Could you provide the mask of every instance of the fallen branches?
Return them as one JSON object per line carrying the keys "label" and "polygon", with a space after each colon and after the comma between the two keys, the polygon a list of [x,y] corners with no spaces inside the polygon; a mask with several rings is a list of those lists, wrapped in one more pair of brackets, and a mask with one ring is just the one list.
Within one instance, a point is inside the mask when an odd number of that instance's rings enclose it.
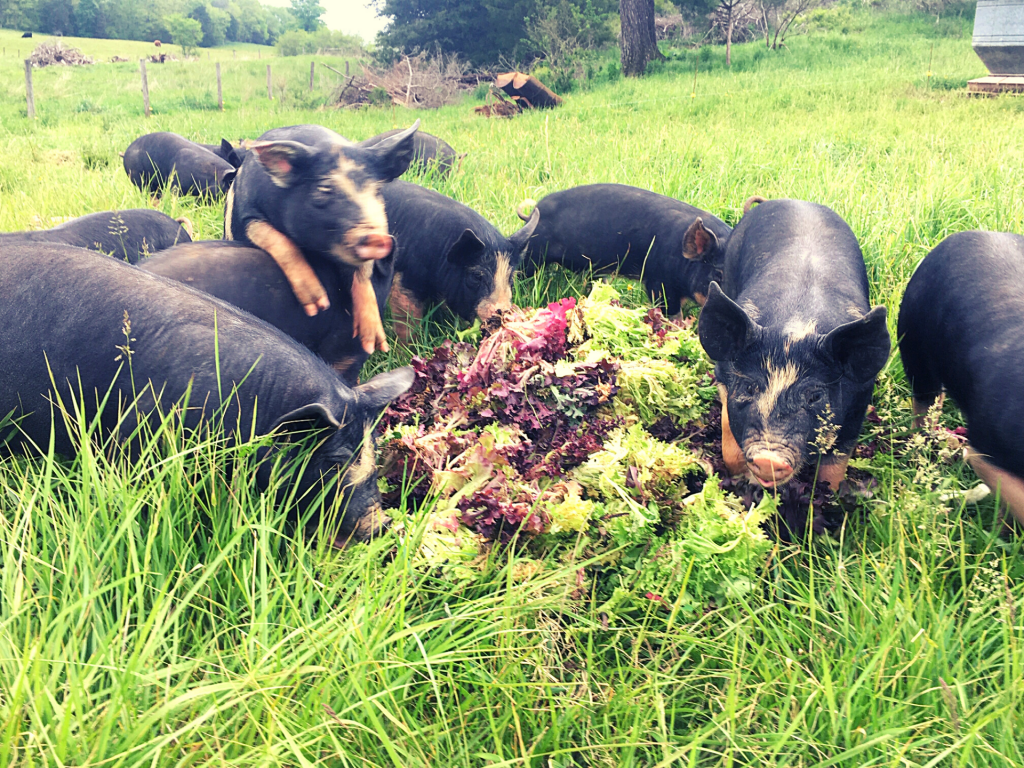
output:
{"label": "fallen branches", "polygon": [[53,39],[36,47],[29,59],[31,66],[39,68],[52,65],[72,65],[72,66],[93,64],[94,60],[90,57],[83,54],[79,49],[66,46],[59,40]]}
{"label": "fallen branches", "polygon": [[[337,89],[334,100],[339,107],[355,107],[371,104],[389,103],[410,108],[432,109],[456,102],[461,95],[472,87],[473,80],[467,81],[465,66],[456,57],[439,54],[431,57],[423,53],[413,56],[404,56],[389,69],[364,67],[361,75],[352,75]],[[341,75],[341,73],[328,66],[324,66]]]}

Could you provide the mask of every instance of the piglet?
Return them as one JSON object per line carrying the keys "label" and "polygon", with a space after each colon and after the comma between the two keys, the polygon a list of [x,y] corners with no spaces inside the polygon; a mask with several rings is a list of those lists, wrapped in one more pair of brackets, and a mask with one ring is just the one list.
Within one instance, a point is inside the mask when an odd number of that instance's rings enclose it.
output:
{"label": "piglet", "polygon": [[966,458],[980,478],[998,493],[1015,516],[1024,523],[1024,399],[1019,388],[1024,376],[1024,237],[1006,233],[971,231],[951,235],[936,246],[917,267],[904,294],[897,325],[903,367],[912,390],[915,414],[923,415],[943,389],[951,395],[967,420],[969,444]]}
{"label": "piglet", "polygon": [[748,473],[766,488],[781,486],[796,476],[805,465],[819,463],[818,479],[827,481],[834,490],[844,478],[849,457],[856,443],[872,395],[875,378],[886,363],[890,349],[885,306],[869,307],[867,275],[861,251],[852,230],[835,212],[824,206],[796,200],[765,201],[745,215],[732,233],[726,249],[723,284],[713,283],[699,320],[699,339],[713,361],[722,401],[722,451],[726,466],[733,474]]}

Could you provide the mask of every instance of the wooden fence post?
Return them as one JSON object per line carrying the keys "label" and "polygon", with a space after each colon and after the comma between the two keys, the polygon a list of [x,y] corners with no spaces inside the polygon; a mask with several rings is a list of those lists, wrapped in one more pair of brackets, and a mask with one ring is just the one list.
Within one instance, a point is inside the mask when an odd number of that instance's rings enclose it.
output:
{"label": "wooden fence post", "polygon": [[348,77],[350,73],[349,65],[349,61],[347,60],[346,59],[345,66],[345,76]]}
{"label": "wooden fence post", "polygon": [[221,65],[218,61],[215,66],[216,68],[217,91],[218,97],[218,104],[221,111],[224,109],[223,102],[222,88]]}
{"label": "wooden fence post", "polygon": [[140,59],[142,85],[142,89],[144,102],[144,112],[147,119],[151,115],[147,75],[145,61],[144,59]]}
{"label": "wooden fence post", "polygon": [[267,85],[268,99],[273,100],[272,87],[272,77],[271,66],[269,63],[267,66]]}
{"label": "wooden fence post", "polygon": [[314,91],[314,80],[315,62],[311,60],[310,71],[310,92]]}
{"label": "wooden fence post", "polygon": [[32,78],[32,71],[31,60],[26,59],[24,63],[25,67],[27,106],[27,115],[29,119],[35,119],[35,111],[34,96]]}

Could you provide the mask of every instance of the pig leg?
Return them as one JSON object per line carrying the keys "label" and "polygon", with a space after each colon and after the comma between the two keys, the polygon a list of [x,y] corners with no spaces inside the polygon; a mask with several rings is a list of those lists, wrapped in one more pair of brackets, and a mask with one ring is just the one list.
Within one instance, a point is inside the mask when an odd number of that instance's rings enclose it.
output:
{"label": "pig leg", "polygon": [[723,460],[731,475],[740,475],[746,472],[746,458],[730,429],[727,404],[727,389],[720,383],[719,388],[720,398],[722,402],[722,446]]}
{"label": "pig leg", "polygon": [[827,482],[833,491],[837,491],[841,482],[845,479],[848,463],[850,458],[849,454],[834,454],[822,460],[819,470],[818,477],[818,482],[823,481]]}
{"label": "pig leg", "polygon": [[966,459],[972,468],[982,481],[997,493],[1003,506],[1009,509],[1018,521],[1024,524],[1024,480],[994,465],[968,445],[965,453]]}
{"label": "pig leg", "polygon": [[246,235],[252,243],[268,253],[283,271],[291,286],[294,294],[308,316],[315,316],[319,311],[328,309],[330,305],[325,289],[297,246],[286,236],[265,221],[255,221],[246,226]]}
{"label": "pig leg", "polygon": [[370,355],[377,349],[387,352],[389,350],[371,279],[373,268],[372,262],[366,262],[355,271],[351,288],[353,323],[353,337],[358,337],[365,351]]}
{"label": "pig leg", "polygon": [[394,320],[394,330],[401,341],[407,343],[412,336],[413,330],[417,327],[423,315],[423,306],[402,284],[402,274],[396,274],[393,281],[389,302]]}

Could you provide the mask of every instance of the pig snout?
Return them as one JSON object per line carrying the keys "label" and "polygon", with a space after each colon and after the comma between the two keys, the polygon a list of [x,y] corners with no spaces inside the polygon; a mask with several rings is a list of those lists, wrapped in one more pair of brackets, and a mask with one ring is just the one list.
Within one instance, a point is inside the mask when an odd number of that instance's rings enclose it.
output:
{"label": "pig snout", "polygon": [[391,235],[373,234],[362,236],[356,243],[354,249],[359,258],[368,261],[382,259],[388,256],[393,250],[394,239]]}
{"label": "pig snout", "polygon": [[392,522],[391,518],[385,513],[381,504],[377,502],[365,512],[354,525],[350,533],[336,536],[331,546],[343,550],[351,543],[368,541],[385,530]]}
{"label": "pig snout", "polygon": [[756,479],[765,487],[773,487],[782,485],[789,481],[795,473],[792,465],[778,454],[772,451],[760,451],[747,461],[748,467]]}

